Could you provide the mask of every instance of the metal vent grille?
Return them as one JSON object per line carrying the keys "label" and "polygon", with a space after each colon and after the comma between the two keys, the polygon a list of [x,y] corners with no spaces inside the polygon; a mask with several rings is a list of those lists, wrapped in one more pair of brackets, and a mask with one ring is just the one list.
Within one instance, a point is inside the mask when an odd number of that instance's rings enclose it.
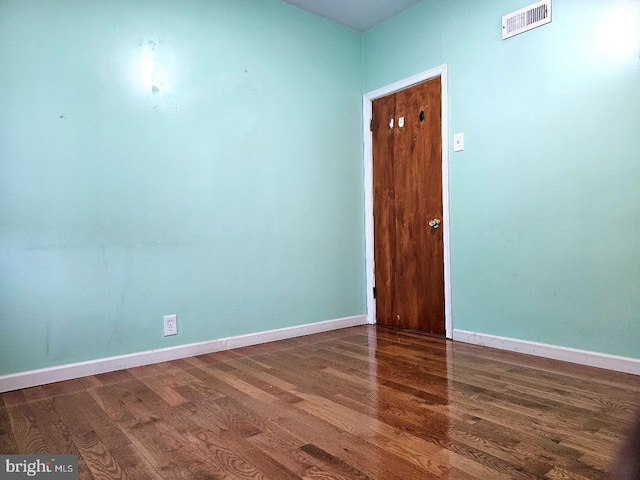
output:
{"label": "metal vent grille", "polygon": [[506,15],[502,16],[502,39],[505,39],[551,22],[551,0],[544,0]]}

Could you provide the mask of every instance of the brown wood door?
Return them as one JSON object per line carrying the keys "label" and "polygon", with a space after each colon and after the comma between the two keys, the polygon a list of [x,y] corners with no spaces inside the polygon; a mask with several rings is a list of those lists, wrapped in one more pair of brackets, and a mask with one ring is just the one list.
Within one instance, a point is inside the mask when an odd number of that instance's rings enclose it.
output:
{"label": "brown wood door", "polygon": [[442,221],[442,164],[441,79],[436,78],[373,101],[373,162],[374,252],[377,320],[380,324],[444,335],[445,331],[444,296],[444,254],[442,225],[430,226],[430,220]]}

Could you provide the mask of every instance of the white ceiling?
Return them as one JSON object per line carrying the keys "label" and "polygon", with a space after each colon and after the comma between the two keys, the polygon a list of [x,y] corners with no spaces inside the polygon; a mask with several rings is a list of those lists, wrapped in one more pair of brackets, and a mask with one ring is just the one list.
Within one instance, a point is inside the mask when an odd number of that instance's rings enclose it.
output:
{"label": "white ceiling", "polygon": [[285,2],[312,13],[360,32],[364,32],[423,0],[282,0]]}

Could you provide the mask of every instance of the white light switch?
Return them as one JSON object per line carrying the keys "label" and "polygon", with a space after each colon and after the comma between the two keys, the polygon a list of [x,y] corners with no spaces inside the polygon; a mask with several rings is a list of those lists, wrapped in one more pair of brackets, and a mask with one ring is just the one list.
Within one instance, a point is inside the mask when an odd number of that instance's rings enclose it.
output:
{"label": "white light switch", "polygon": [[453,148],[454,152],[458,152],[464,150],[464,134],[462,133],[458,133],[453,135]]}
{"label": "white light switch", "polygon": [[399,117],[398,122],[398,127],[400,128],[404,127],[404,117],[402,116],[403,117]]}

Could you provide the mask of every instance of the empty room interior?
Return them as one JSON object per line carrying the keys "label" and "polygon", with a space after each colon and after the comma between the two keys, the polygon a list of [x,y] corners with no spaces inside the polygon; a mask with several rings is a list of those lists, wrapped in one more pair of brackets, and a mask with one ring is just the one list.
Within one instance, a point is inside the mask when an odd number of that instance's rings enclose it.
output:
{"label": "empty room interior", "polygon": [[640,397],[640,3],[636,0],[388,0],[384,1],[232,0],[0,0],[0,457],[75,455],[74,474],[83,479],[490,479],[600,479],[615,469]]}

